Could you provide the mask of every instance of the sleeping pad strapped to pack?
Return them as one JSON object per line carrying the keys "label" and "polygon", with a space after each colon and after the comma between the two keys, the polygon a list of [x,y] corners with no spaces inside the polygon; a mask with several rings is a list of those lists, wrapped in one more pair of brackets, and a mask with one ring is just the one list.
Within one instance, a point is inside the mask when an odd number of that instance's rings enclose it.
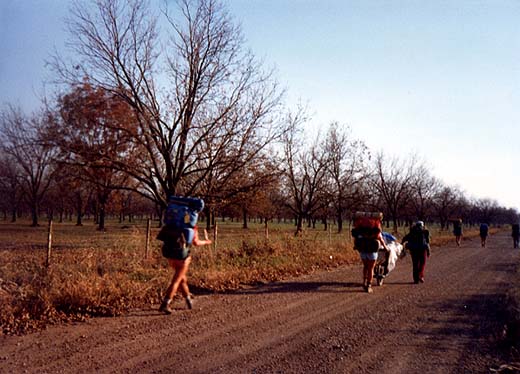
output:
{"label": "sleeping pad strapped to pack", "polygon": [[356,212],[354,215],[354,227],[352,230],[352,235],[354,239],[354,248],[361,252],[377,252],[379,248],[379,244],[378,237],[381,232],[381,222],[383,215],[379,212]]}

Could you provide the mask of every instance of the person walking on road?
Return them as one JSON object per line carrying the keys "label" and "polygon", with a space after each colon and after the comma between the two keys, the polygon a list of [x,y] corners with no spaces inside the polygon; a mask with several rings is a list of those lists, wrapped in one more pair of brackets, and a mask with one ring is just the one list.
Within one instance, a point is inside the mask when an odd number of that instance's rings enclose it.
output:
{"label": "person walking on road", "polygon": [[[378,249],[375,252],[367,250],[360,250],[360,257],[362,261],[363,265],[363,288],[367,293],[372,293],[372,283],[374,275],[374,270],[375,266],[378,256]],[[375,240],[376,244],[377,243],[375,248],[383,247],[387,252],[389,251],[383,238],[380,232]]]}
{"label": "person walking on road", "polygon": [[164,218],[164,225],[157,236],[157,239],[163,241],[162,252],[163,256],[167,258],[169,266],[174,270],[174,274],[159,310],[167,314],[173,313],[170,305],[179,288],[185,299],[188,309],[192,309],[193,305],[187,281],[187,274],[191,260],[190,250],[192,246],[199,246],[212,243],[208,238],[206,230],[204,230],[204,239],[199,238],[197,225],[198,215],[204,208],[204,203],[202,199],[196,198],[176,196],[170,196]]}
{"label": "person walking on road", "polygon": [[482,247],[486,247],[486,244],[489,231],[489,227],[487,223],[481,223],[479,231],[480,231],[481,245]]}
{"label": "person walking on road", "polygon": [[[194,228],[194,235],[191,243],[186,243],[185,239],[180,241],[176,239],[176,234],[168,234],[169,226],[164,226],[162,233],[157,237],[164,242],[162,250],[163,256],[167,258],[169,266],[174,270],[173,277],[167,290],[163,301],[159,309],[166,314],[171,314],[173,310],[171,309],[170,305],[179,288],[185,299],[188,309],[193,309],[193,304],[187,281],[187,273],[192,259],[190,253],[191,244],[195,246],[201,246],[213,243],[208,238],[207,230],[204,230],[205,239],[199,238],[197,225]],[[170,241],[170,238],[175,239]]]}
{"label": "person walking on road", "polygon": [[515,249],[519,247],[520,233],[520,224],[517,223],[512,225],[512,232],[513,242],[513,246]]}
{"label": "person walking on road", "polygon": [[381,222],[382,218],[382,213],[368,212],[356,212],[354,219],[354,227],[352,230],[352,235],[354,239],[354,248],[359,251],[363,266],[363,290],[368,293],[372,293],[372,282],[374,275],[374,270],[378,255],[378,251],[380,247],[384,248],[387,252],[389,250],[382,236]]}
{"label": "person walking on road", "polygon": [[457,246],[461,247],[460,246],[463,233],[462,224],[462,219],[458,219],[453,222],[453,233],[455,237]]}
{"label": "person walking on road", "polygon": [[402,244],[410,251],[412,262],[413,282],[416,284],[425,282],[424,275],[426,260],[430,255],[430,237],[429,232],[425,227],[424,222],[418,220],[411,228],[409,233],[403,237]]}

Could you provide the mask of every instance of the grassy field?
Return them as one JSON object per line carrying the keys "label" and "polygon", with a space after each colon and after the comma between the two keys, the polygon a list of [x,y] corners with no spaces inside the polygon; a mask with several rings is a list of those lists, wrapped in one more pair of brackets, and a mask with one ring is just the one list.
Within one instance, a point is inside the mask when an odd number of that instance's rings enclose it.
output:
{"label": "grassy field", "polygon": [[[47,226],[29,227],[28,221],[12,224],[4,222],[0,224],[0,299],[0,325],[3,334],[17,334],[41,328],[51,323],[83,319],[93,316],[115,316],[133,308],[146,307],[160,302],[172,274],[160,252],[161,243],[155,239],[158,230],[156,222],[152,224],[149,254],[145,259],[146,235],[146,222],[130,224],[108,223],[106,232],[99,232],[91,222],[79,227],[71,223],[55,223],[53,227],[53,242],[49,268],[45,266],[47,253]],[[357,252],[353,249],[348,227],[339,235],[334,227],[328,232],[322,228],[308,229],[299,237],[294,237],[294,226],[287,224],[270,225],[268,239],[263,225],[252,223],[246,231],[239,223],[226,222],[219,224],[217,246],[196,247],[192,250],[193,260],[189,275],[190,290],[195,294],[235,289],[244,285],[254,285],[359,262]],[[433,226],[431,230],[434,246],[454,240],[451,232],[442,232]],[[477,229],[471,230],[465,229],[465,238],[478,236]]]}

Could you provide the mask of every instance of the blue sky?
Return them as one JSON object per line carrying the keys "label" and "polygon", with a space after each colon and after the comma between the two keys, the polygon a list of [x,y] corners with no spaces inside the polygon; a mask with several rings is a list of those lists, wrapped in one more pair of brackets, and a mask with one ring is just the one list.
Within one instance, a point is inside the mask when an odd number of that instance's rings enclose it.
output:
{"label": "blue sky", "polygon": [[[365,141],[374,152],[381,150],[404,158],[415,152],[431,166],[434,174],[448,184],[460,186],[469,196],[494,198],[503,205],[520,208],[520,176],[517,165],[520,161],[520,70],[520,1],[451,1],[228,0],[229,10],[237,22],[241,23],[247,46],[269,66],[276,66],[278,79],[288,90],[289,104],[294,105],[300,100],[308,105],[313,118],[309,126],[309,134],[335,120],[351,127],[355,136]],[[19,103],[27,109],[37,105],[36,94],[42,90],[42,82],[48,74],[43,63],[54,47],[64,48],[63,17],[67,14],[68,0],[0,0],[0,7],[0,102]]]}

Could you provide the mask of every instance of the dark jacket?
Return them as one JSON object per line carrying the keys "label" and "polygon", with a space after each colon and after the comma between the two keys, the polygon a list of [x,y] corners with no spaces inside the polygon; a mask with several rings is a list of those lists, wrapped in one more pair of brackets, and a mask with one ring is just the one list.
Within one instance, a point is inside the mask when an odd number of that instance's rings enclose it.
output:
{"label": "dark jacket", "polygon": [[402,242],[410,251],[414,251],[427,250],[429,254],[430,247],[429,245],[430,243],[430,235],[428,229],[422,229],[417,227],[413,227],[408,234],[403,237]]}

